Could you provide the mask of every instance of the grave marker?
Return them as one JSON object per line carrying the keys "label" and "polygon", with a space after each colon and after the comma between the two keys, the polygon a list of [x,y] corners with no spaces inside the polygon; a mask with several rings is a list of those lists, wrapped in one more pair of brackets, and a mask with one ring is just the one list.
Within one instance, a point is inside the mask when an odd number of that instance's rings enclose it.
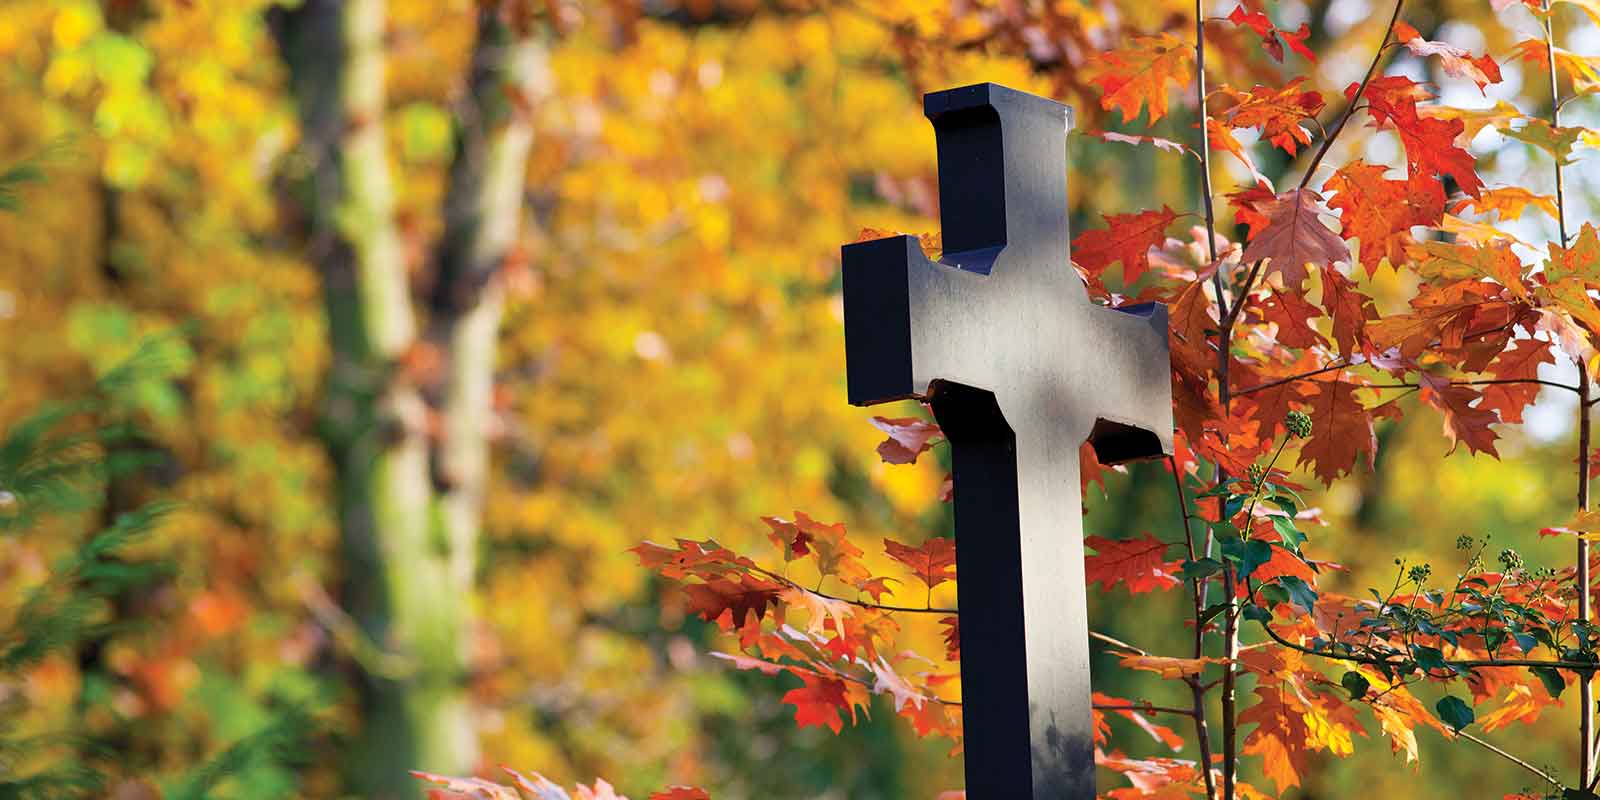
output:
{"label": "grave marker", "polygon": [[848,389],[851,404],[868,405],[911,397],[927,398],[953,449],[966,783],[970,800],[1095,797],[1078,450],[1087,439],[1105,464],[1170,454],[1172,424],[1166,311],[1161,305],[1115,310],[1093,305],[1069,262],[1066,140],[1071,110],[1056,102],[991,83],[928,94],[924,112],[936,130],[944,256],[930,263],[914,237],[900,236],[843,247]]}

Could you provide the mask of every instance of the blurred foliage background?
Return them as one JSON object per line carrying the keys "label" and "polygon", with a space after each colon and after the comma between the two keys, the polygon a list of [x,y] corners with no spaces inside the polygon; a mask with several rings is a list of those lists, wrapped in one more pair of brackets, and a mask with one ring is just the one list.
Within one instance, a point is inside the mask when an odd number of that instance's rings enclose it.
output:
{"label": "blurred foliage background", "polygon": [[[795,727],[772,682],[719,667],[713,628],[694,622],[624,551],[644,538],[711,537],[748,550],[764,540],[758,516],[802,510],[869,538],[948,534],[938,463],[889,469],[877,461],[868,413],[845,404],[837,248],[864,227],[932,232],[937,216],[933,138],[920,113],[920,92],[984,79],[1054,96],[1077,107],[1079,130],[1127,130],[1075,76],[1086,59],[1133,34],[1184,23],[1187,1],[686,0],[682,2],[399,0],[11,0],[0,16],[0,165],[9,165],[0,220],[0,624],[0,782],[19,796],[415,797],[407,769],[463,773],[499,763],[540,770],[562,784],[604,776],[636,797],[669,782],[706,785],[720,798],[910,798],[960,785],[960,762],[882,713],[840,738]],[[1570,557],[1534,532],[1566,520],[1573,492],[1573,406],[1550,397],[1491,459],[1451,455],[1425,408],[1384,429],[1379,469],[1316,495],[1328,523],[1312,552],[1346,565],[1339,591],[1386,584],[1395,556],[1448,564],[1456,535],[1488,533],[1551,566]],[[1383,31],[1372,0],[1266,3],[1281,28],[1309,21],[1320,63],[1277,65],[1239,41],[1220,41],[1216,71],[1235,86],[1302,72],[1328,93],[1359,77]],[[1362,740],[1355,757],[1329,763],[1298,795],[1480,796],[1519,788],[1503,767],[1432,737],[1417,768]],[[1197,205],[1195,166],[1182,156],[1073,136],[1073,225],[1116,211]],[[1110,536],[1173,531],[1178,521],[1166,473],[1138,467],[1090,494],[1088,531]],[[1534,23],[1476,0],[1436,0],[1407,14],[1426,35],[1502,56]],[[1178,596],[1096,597],[1092,625],[1160,652],[1184,641]],[[1490,131],[1475,144],[1484,172],[1543,186],[1541,159]],[[1574,721],[1549,714],[1519,747],[1535,763],[1571,763]],[[1539,103],[1516,64],[1487,96],[1433,75],[1455,104]],[[1168,688],[1112,668],[1097,664],[1097,688],[1160,702]],[[1600,39],[1578,15],[1560,20],[1570,50],[1594,52]],[[1154,132],[1181,140],[1194,136],[1189,97]],[[1567,188],[1583,219],[1592,176],[1581,168]],[[1260,148],[1263,170],[1284,175],[1297,166]],[[1218,164],[1219,191],[1248,180]],[[1348,135],[1346,148],[1385,146]]]}

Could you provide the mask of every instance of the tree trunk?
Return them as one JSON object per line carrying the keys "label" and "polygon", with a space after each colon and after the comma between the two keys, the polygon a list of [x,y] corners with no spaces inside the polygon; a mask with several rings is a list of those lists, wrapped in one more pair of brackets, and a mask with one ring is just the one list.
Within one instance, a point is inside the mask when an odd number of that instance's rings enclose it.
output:
{"label": "tree trunk", "polygon": [[[459,148],[445,207],[446,224],[425,340],[420,333],[402,244],[394,219],[395,192],[385,142],[385,5],[383,0],[308,0],[273,19],[303,118],[303,145],[309,167],[301,196],[310,226],[309,255],[323,274],[331,351],[323,435],[337,468],[344,566],[342,599],[358,623],[365,647],[349,648],[361,671],[362,721],[347,763],[351,789],[364,797],[418,797],[422,792],[408,769],[465,775],[479,766],[469,692],[469,641],[480,522],[487,468],[496,344],[503,300],[497,272],[517,238],[526,155],[533,141],[524,101],[543,83],[543,50],[532,30],[510,30],[493,11],[482,12]],[[441,386],[425,386],[401,364],[417,348],[434,348],[443,359]]]}

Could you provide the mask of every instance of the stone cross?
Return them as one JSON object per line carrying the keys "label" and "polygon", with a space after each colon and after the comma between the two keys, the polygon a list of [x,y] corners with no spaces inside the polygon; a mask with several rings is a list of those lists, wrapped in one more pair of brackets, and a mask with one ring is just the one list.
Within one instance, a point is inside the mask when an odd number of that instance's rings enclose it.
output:
{"label": "stone cross", "polygon": [[1056,102],[993,84],[980,84],[928,94],[923,107],[936,132],[944,255],[938,263],[927,260],[914,237],[902,235],[843,247],[848,393],[851,404],[867,405],[911,397],[927,399],[952,448],[967,796],[973,800],[1091,799],[1095,796],[1080,482],[1080,447],[1087,439],[1105,464],[1171,454],[1172,422],[1166,309],[1160,305],[1114,310],[1093,305],[1069,262],[1066,149],[1071,110]]}

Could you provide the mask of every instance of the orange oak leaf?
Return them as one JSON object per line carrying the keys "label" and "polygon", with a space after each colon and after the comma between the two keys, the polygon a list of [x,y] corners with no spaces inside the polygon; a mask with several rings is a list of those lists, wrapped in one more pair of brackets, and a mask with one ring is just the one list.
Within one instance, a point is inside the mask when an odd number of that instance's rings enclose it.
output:
{"label": "orange oak leaf", "polygon": [[958,616],[948,616],[940,619],[940,624],[944,626],[943,638],[945,645],[947,659],[951,661],[960,661],[960,628]]}
{"label": "orange oak leaf", "polygon": [[1277,61],[1282,62],[1284,55],[1283,44],[1313,63],[1317,62],[1315,55],[1306,45],[1305,41],[1310,35],[1309,25],[1304,23],[1294,32],[1285,31],[1276,27],[1265,14],[1258,11],[1247,11],[1243,5],[1237,7],[1227,16],[1228,21],[1255,32],[1261,39],[1262,47]]}
{"label": "orange oak leaf", "polygon": [[1163,32],[1154,36],[1136,37],[1129,47],[1104,53],[1088,61],[1085,67],[1089,81],[1102,90],[1101,106],[1105,110],[1119,109],[1125,122],[1131,122],[1147,105],[1150,123],[1158,121],[1168,112],[1168,89],[1174,85],[1182,85],[1190,79],[1194,55],[1193,47],[1173,34]]}
{"label": "orange oak leaf", "polygon": [[1324,191],[1331,193],[1326,204],[1332,209],[1339,211],[1343,238],[1360,240],[1359,261],[1371,277],[1386,258],[1394,265],[1400,264],[1404,245],[1410,241],[1409,230],[1414,225],[1431,223],[1414,221],[1413,214],[1396,212],[1407,207],[1410,188],[1409,181],[1385,178],[1388,167],[1368,163],[1358,159],[1337,170],[1323,185]]}
{"label": "orange oak leaf", "polygon": [[1482,189],[1481,180],[1476,173],[1476,159],[1456,143],[1466,127],[1463,119],[1420,115],[1417,103],[1432,96],[1426,88],[1402,74],[1373,79],[1364,93],[1375,126],[1393,125],[1399,135],[1406,154],[1408,171],[1412,177],[1451,177],[1468,196],[1478,197]]}
{"label": "orange oak leaf", "polygon": [[1305,411],[1313,419],[1313,436],[1302,445],[1298,463],[1310,465],[1314,474],[1328,484],[1341,475],[1351,472],[1359,458],[1364,458],[1370,469],[1376,452],[1377,444],[1372,415],[1355,396],[1359,386],[1338,380],[1315,381],[1316,390],[1308,399]]}
{"label": "orange oak leaf", "polygon": [[1488,278],[1509,289],[1514,296],[1525,301],[1531,298],[1523,277],[1523,264],[1507,242],[1498,242],[1481,245],[1459,244],[1436,241],[1431,241],[1407,247],[1407,254],[1416,264],[1418,272],[1425,278],[1454,280]]}
{"label": "orange oak leaf", "polygon": [[1324,267],[1322,305],[1332,322],[1332,334],[1341,354],[1348,357],[1359,351],[1367,343],[1366,323],[1379,318],[1372,299],[1359,291],[1353,282],[1333,267]]}
{"label": "orange oak leaf", "polygon": [[1395,37],[1419,58],[1438,57],[1441,69],[1448,75],[1473,81],[1482,91],[1487,85],[1500,82],[1502,77],[1499,65],[1487,55],[1475,56],[1465,49],[1441,42],[1426,40],[1414,27],[1402,21],[1394,25]]}
{"label": "orange oak leaf", "polygon": [[1276,786],[1280,794],[1290,788],[1299,786],[1306,769],[1307,744],[1310,733],[1305,721],[1305,710],[1293,696],[1278,688],[1262,686],[1255,689],[1259,702],[1240,712],[1237,718],[1240,726],[1252,724],[1256,726],[1244,739],[1241,752],[1247,755],[1257,755],[1263,758],[1262,771]]}
{"label": "orange oak leaf", "polygon": [[1308,189],[1293,189],[1258,207],[1269,223],[1248,245],[1243,255],[1245,263],[1263,259],[1272,259],[1268,269],[1281,275],[1286,288],[1301,290],[1308,275],[1306,264],[1321,265],[1350,260],[1349,249],[1343,239],[1320,220],[1320,195]]}
{"label": "orange oak leaf", "polygon": [[1136,214],[1103,215],[1108,228],[1086,230],[1072,241],[1073,259],[1080,267],[1097,277],[1102,275],[1111,264],[1121,262],[1125,287],[1133,284],[1150,268],[1149,251],[1165,242],[1167,228],[1178,216],[1171,208],[1165,206],[1159,211],[1147,211]]}
{"label": "orange oak leaf", "polygon": [[[1299,349],[1326,346],[1323,335],[1309,324],[1311,319],[1321,316],[1321,310],[1306,300],[1302,294],[1273,289],[1257,304],[1252,308],[1252,313],[1264,322],[1277,325],[1276,341],[1283,346]],[[1321,269],[1331,269],[1326,264]]]}
{"label": "orange oak leaf", "polygon": [[782,702],[795,706],[795,721],[800,728],[811,726],[825,727],[837,734],[843,729],[842,711],[847,712],[853,725],[856,720],[856,708],[867,706],[867,694],[865,688],[857,684],[806,670],[792,670],[803,682],[804,686],[789,691],[782,697]]}
{"label": "orange oak leaf", "polygon": [[1498,457],[1494,444],[1498,436],[1489,426],[1500,421],[1494,411],[1471,405],[1480,399],[1479,392],[1469,387],[1450,385],[1448,379],[1423,373],[1419,377],[1422,399],[1444,414],[1444,432],[1452,443],[1451,452],[1460,444],[1465,443],[1470,451]]}
{"label": "orange oak leaf", "polygon": [[[1124,709],[1116,709],[1109,712],[1133,722],[1153,738],[1162,743],[1175,752],[1182,750],[1183,739],[1169,728],[1155,723],[1142,713],[1134,710]],[[1098,692],[1092,692],[1092,704],[1099,706],[1135,706],[1139,704]],[[1103,712],[1096,710],[1097,715]]]}
{"label": "orange oak leaf", "polygon": [[672,786],[663,791],[657,792],[649,796],[649,800],[712,800],[711,795],[703,789],[684,786]]}
{"label": "orange oak leaf", "polygon": [[747,620],[759,622],[768,609],[777,604],[781,590],[778,584],[756,576],[745,575],[732,578],[715,578],[702,583],[692,583],[682,586],[688,597],[690,608],[708,622],[719,622],[730,628],[744,627]]}
{"label": "orange oak leaf", "polygon": [[1310,144],[1312,138],[1303,124],[1308,120],[1314,121],[1326,103],[1320,92],[1300,90],[1306,78],[1298,76],[1279,88],[1257,85],[1247,93],[1223,85],[1217,92],[1233,99],[1234,104],[1222,112],[1222,117],[1232,129],[1259,128],[1263,139],[1291,155],[1296,153],[1300,145]]}
{"label": "orange oak leaf", "polygon": [[1496,213],[1500,220],[1512,221],[1520,219],[1528,208],[1535,208],[1553,219],[1559,214],[1554,196],[1538,194],[1520,186],[1505,186],[1484,190],[1478,198],[1464,198],[1453,207],[1454,214],[1469,211],[1480,214]]}
{"label": "orange oak leaf", "polygon": [[1208,665],[1228,663],[1228,659],[1214,657],[1192,658],[1128,654],[1119,659],[1122,665],[1129,668],[1156,673],[1165,679],[1174,680],[1203,673]]}
{"label": "orange oak leaf", "polygon": [[1244,147],[1234,135],[1231,129],[1213,115],[1206,118],[1207,140],[1211,149],[1229,153],[1242,163],[1256,182],[1270,184],[1269,180],[1259,169]]}
{"label": "orange oak leaf", "polygon": [[1173,588],[1181,583],[1174,573],[1178,567],[1165,558],[1170,546],[1147,533],[1136,539],[1115,540],[1097,536],[1085,537],[1085,546],[1095,551],[1083,557],[1087,584],[1098,584],[1102,590],[1109,591],[1119,584],[1125,585],[1129,592],[1136,594]]}
{"label": "orange oak leaf", "polygon": [[956,562],[955,543],[949,538],[935,537],[928,540],[918,547],[912,547],[890,539],[884,539],[885,551],[890,557],[911,569],[921,581],[931,589],[956,578]]}
{"label": "orange oak leaf", "polygon": [[943,437],[942,431],[936,423],[918,418],[889,418],[874,415],[871,423],[889,437],[878,446],[877,451],[883,461],[890,464],[913,464],[920,455],[930,449],[935,442]]}
{"label": "orange oak leaf", "polygon": [[1550,343],[1531,338],[1514,340],[1511,347],[1501,352],[1489,366],[1488,372],[1495,380],[1524,382],[1486,385],[1481,390],[1483,399],[1479,407],[1496,411],[1502,421],[1515,424],[1523,422],[1523,409],[1537,399],[1542,387],[1535,382],[1540,364],[1555,364],[1555,356]]}

